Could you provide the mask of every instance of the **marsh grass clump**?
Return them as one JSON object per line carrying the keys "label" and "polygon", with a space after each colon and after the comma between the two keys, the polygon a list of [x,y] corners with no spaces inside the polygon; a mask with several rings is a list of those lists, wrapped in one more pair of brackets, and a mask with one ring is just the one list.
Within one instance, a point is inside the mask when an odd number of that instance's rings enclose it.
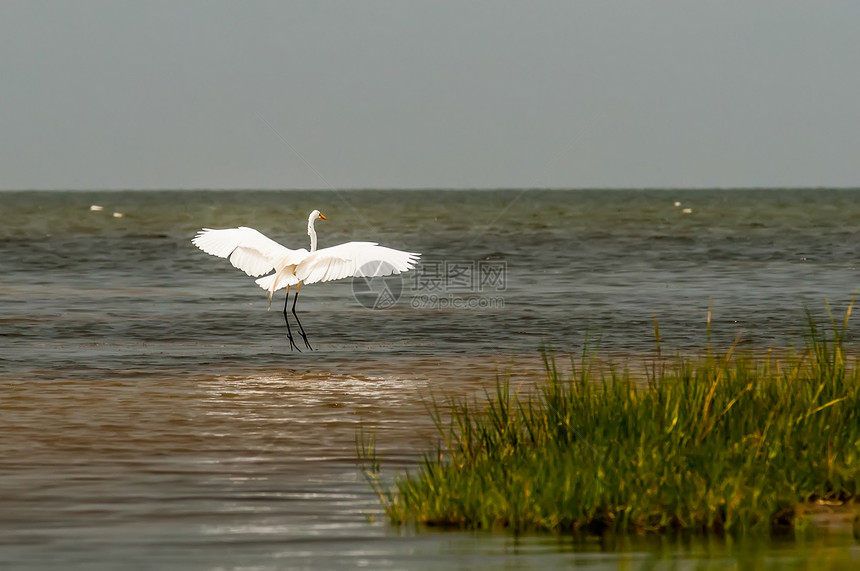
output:
{"label": "marsh grass clump", "polygon": [[553,357],[545,352],[546,377],[535,390],[518,394],[502,379],[484,403],[459,399],[431,407],[439,437],[438,447],[426,454],[416,470],[396,477],[391,487],[379,483],[375,447],[362,439],[359,454],[380,497],[391,522],[476,529],[510,528],[515,531],[653,532],[683,530],[740,533],[799,525],[798,507],[815,500],[842,502],[855,498],[860,490],[860,380],[857,367],[848,363],[843,344],[850,308],[843,322],[823,332],[811,321],[806,349],[777,358],[771,354],[755,357],[736,351],[650,366],[644,379],[634,379],[627,370],[592,368],[593,355],[585,355],[567,376],[559,370]]}

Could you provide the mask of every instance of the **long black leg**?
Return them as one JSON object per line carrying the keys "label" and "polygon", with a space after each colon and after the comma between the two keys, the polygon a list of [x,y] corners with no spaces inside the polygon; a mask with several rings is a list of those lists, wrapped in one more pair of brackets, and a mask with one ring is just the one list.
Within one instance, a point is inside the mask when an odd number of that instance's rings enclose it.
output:
{"label": "long black leg", "polygon": [[300,333],[303,339],[305,344],[308,349],[313,350],[312,346],[311,346],[300,322],[296,313],[295,307],[299,291],[300,284],[297,284],[296,290],[292,307],[292,312],[299,327]]}
{"label": "long black leg", "polygon": [[302,351],[298,347],[294,341],[289,324],[287,311],[287,307],[289,296],[289,286],[286,290],[286,295],[283,313],[288,334],[290,345],[291,350],[295,349],[300,352]]}

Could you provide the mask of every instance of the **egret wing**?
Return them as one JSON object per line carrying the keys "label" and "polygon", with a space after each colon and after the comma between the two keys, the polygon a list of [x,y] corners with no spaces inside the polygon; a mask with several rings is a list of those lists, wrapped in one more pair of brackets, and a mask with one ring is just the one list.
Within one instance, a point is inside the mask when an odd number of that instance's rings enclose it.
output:
{"label": "egret wing", "polygon": [[292,250],[272,240],[253,228],[244,227],[227,229],[211,229],[205,228],[197,234],[192,243],[205,252],[223,258],[228,258],[233,266],[243,271],[250,276],[259,276],[273,270],[277,266],[284,267],[292,257],[300,258],[307,250]]}
{"label": "egret wing", "polygon": [[275,272],[255,280],[256,283],[263,289],[270,292],[271,295],[278,290],[289,286],[296,285],[299,281],[294,272]]}
{"label": "egret wing", "polygon": [[312,252],[296,265],[296,277],[305,284],[309,284],[351,277],[373,277],[397,274],[412,269],[420,254],[401,251],[381,246],[371,242],[350,242]]}

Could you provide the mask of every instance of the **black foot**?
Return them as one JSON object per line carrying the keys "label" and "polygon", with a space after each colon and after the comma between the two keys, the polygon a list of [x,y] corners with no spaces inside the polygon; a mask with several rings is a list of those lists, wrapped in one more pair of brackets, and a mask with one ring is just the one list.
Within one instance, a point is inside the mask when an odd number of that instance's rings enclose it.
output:
{"label": "black foot", "polygon": [[295,310],[295,303],[297,300],[298,291],[295,295],[292,308],[292,312],[299,329],[300,334],[306,346],[309,350],[313,350],[313,349],[309,342],[306,334]]}
{"label": "black foot", "polygon": [[306,347],[310,350],[314,350],[312,346],[310,344],[306,336],[303,331],[301,331],[301,335]]}

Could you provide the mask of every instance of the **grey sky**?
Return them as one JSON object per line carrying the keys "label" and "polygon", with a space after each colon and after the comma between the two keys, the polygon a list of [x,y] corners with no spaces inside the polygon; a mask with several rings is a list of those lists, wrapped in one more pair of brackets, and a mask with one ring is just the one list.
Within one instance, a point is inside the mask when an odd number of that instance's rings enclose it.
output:
{"label": "grey sky", "polygon": [[601,187],[860,186],[860,1],[615,1],[515,2],[423,1],[123,2],[0,0],[0,188],[315,188],[394,187]]}

